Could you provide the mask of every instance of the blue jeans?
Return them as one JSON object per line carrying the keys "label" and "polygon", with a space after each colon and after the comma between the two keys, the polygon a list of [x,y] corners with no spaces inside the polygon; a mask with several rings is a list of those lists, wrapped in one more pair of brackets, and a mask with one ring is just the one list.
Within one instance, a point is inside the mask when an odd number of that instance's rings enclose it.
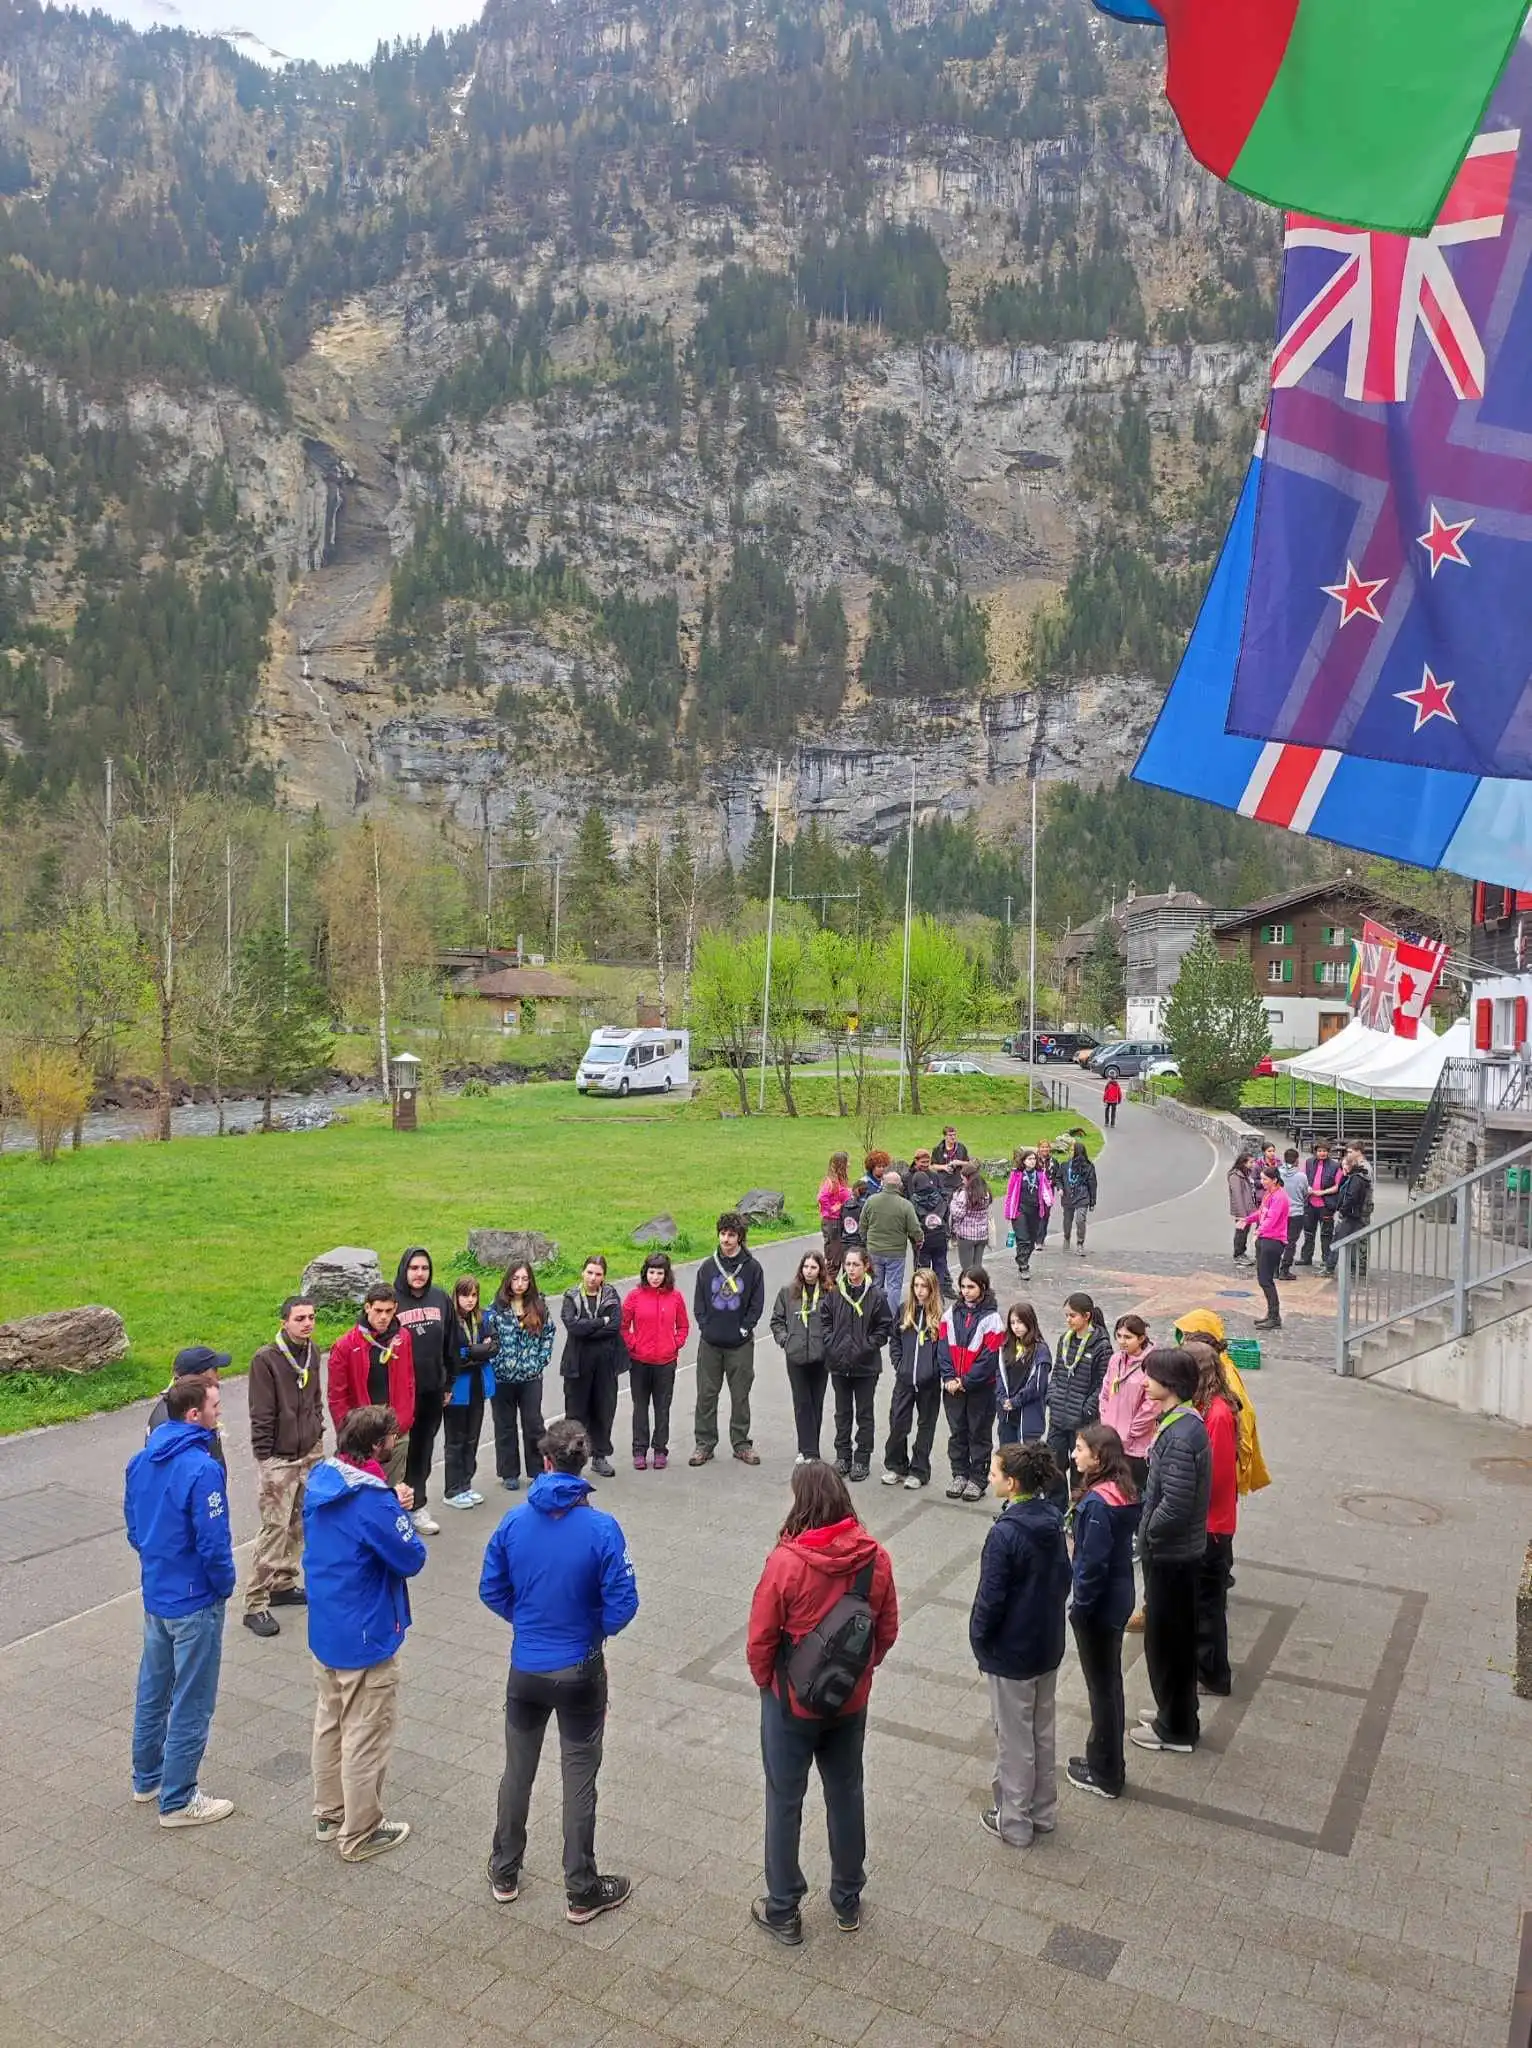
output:
{"label": "blue jeans", "polygon": [[891,1309],[897,1317],[902,1304],[906,1264],[905,1256],[894,1257],[871,1254],[871,1273],[874,1283],[883,1290]]}
{"label": "blue jeans", "polygon": [[769,1912],[778,1918],[797,1911],[808,1887],[799,1860],[802,1808],[812,1766],[818,1768],[823,1794],[829,1841],[831,1902],[838,1908],[858,1903],[866,1880],[863,1763],[866,1710],[831,1721],[784,1714],[780,1699],[768,1688],[761,1693],[761,1740],[766,1784],[765,1877]]}
{"label": "blue jeans", "polygon": [[134,1791],[160,1790],[159,1812],[176,1812],[187,1806],[197,1789],[198,1771],[208,1741],[220,1671],[225,1602],[219,1601],[185,1616],[167,1620],[145,1612],[143,1648],[135,1707],[132,1756]]}

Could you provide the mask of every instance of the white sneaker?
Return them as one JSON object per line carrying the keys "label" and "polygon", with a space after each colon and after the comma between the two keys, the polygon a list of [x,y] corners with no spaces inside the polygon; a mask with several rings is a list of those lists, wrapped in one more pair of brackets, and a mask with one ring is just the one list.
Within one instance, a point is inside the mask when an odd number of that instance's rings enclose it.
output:
{"label": "white sneaker", "polygon": [[412,1519],[414,1528],[423,1535],[434,1535],[440,1532],[440,1526],[432,1517],[427,1509],[422,1508],[413,1512]]}
{"label": "white sneaker", "polygon": [[903,1480],[904,1490],[918,1491],[922,1489],[924,1483],[916,1474],[912,1473]]}
{"label": "white sneaker", "polygon": [[896,1486],[901,1484],[901,1475],[896,1471],[886,1468],[881,1475],[881,1483],[886,1486]]}
{"label": "white sneaker", "polygon": [[475,1489],[470,1489],[466,1497],[469,1504],[475,1507],[484,1503],[484,1495]]}
{"label": "white sneaker", "polygon": [[185,1808],[159,1815],[159,1827],[170,1829],[204,1825],[223,1821],[234,1813],[234,1802],[226,1798],[212,1798],[196,1790]]}
{"label": "white sneaker", "polygon": [[455,1495],[448,1495],[445,1500],[445,1506],[457,1510],[469,1510],[476,1504],[474,1495],[466,1491]]}
{"label": "white sneaker", "polygon": [[800,1466],[805,1464],[810,1461],[806,1455],[800,1452],[794,1460],[795,1466]]}
{"label": "white sneaker", "polygon": [[158,1802],[160,1795],[160,1788],[158,1786],[146,1791],[134,1790],[132,1794],[133,1803],[150,1804]]}

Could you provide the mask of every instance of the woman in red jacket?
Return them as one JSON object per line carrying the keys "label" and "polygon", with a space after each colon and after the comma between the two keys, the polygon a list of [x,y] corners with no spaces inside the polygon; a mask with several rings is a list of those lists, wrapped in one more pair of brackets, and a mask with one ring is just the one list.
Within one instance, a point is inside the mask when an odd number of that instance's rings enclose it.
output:
{"label": "woman in red jacket", "polygon": [[[753,1597],[747,1640],[747,1664],[761,1695],[762,1750],[766,1777],[765,1865],[767,1893],[752,1904],[752,1919],[787,1946],[802,1942],[800,1903],[807,1888],[799,1858],[802,1807],[811,1765],[818,1766],[826,1810],[831,1868],[830,1895],[841,1931],[857,1932],[866,1873],[862,1755],[873,1672],[891,1650],[898,1633],[897,1602],[889,1554],[857,1520],[846,1483],[831,1465],[816,1460],[797,1467],[792,1473],[792,1505]],[[804,1713],[782,1666],[785,1655],[822,1620],[870,1566],[867,1597],[875,1623],[871,1660],[839,1715],[825,1719]]]}
{"label": "woman in red jacket", "polygon": [[397,1292],[385,1282],[368,1288],[357,1324],[338,1339],[330,1351],[327,1366],[328,1401],[336,1432],[352,1409],[371,1405],[392,1407],[398,1421],[398,1440],[387,1467],[387,1480],[407,1508],[414,1504],[403,1482],[408,1449],[408,1434],[415,1414],[415,1385],[411,1333],[396,1322]]}
{"label": "woman in red jacket", "polygon": [[[652,1443],[654,1469],[663,1470],[668,1465],[669,1425],[677,1359],[691,1329],[683,1296],[675,1286],[671,1259],[662,1250],[647,1257],[640,1283],[624,1297],[619,1325],[630,1363],[633,1462],[636,1470],[647,1470]],[[652,1438],[650,1422],[651,1399],[653,1412]]]}
{"label": "woman in red jacket", "polygon": [[1234,1536],[1237,1523],[1238,1403],[1224,1378],[1219,1351],[1189,1338],[1188,1346],[1198,1363],[1200,1376],[1194,1404],[1205,1422],[1211,1450],[1211,1485],[1207,1521],[1206,1547],[1197,1585],[1197,1643],[1199,1683],[1206,1693],[1224,1698],[1233,1690],[1228,1648],[1227,1599],[1232,1577]]}

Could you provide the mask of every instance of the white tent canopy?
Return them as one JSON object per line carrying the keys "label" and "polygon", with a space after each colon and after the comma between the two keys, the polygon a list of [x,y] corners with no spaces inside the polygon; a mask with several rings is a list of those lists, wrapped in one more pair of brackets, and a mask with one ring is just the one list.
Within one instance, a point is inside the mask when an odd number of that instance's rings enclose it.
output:
{"label": "white tent canopy", "polygon": [[1448,1059],[1472,1057],[1471,1035],[1468,1019],[1460,1019],[1443,1035],[1409,1041],[1392,1037],[1392,1048],[1381,1048],[1364,1066],[1350,1068],[1343,1085],[1352,1092],[1398,1100],[1426,1102],[1430,1099]]}
{"label": "white tent canopy", "polygon": [[[1397,1049],[1410,1043],[1389,1032],[1379,1032],[1353,1018],[1338,1034],[1291,1060],[1280,1062],[1279,1069],[1295,1080],[1334,1085],[1392,1055]],[[1430,1027],[1422,1023],[1419,1038],[1411,1049],[1437,1041]]]}

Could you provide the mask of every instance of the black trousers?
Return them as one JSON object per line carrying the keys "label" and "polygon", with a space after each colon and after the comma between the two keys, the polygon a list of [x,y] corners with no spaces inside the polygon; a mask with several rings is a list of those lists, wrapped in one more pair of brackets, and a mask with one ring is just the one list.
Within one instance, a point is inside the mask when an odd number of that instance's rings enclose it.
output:
{"label": "black trousers", "polygon": [[566,1890],[572,1901],[593,1893],[597,1879],[595,1843],[597,1776],[602,1758],[608,1691],[604,1659],[599,1651],[584,1663],[542,1675],[509,1670],[505,1715],[506,1765],[500,1786],[490,1865],[492,1880],[505,1884],[518,1879],[526,1849],[528,1812],[548,1719],[558,1719],[563,1795],[563,1855]]}
{"label": "black trousers", "polygon": [[1014,1220],[1012,1227],[1015,1240],[1014,1250],[1018,1273],[1024,1276],[1027,1272],[1033,1252],[1045,1242],[1048,1217],[1040,1213],[1029,1215],[1021,1211]]}
{"label": "black trousers", "polygon": [[1105,1128],[1111,1128],[1115,1126],[1118,1104],[1114,1102],[1105,1102],[1103,1106],[1103,1122]]}
{"label": "black trousers", "polygon": [[618,1380],[616,1367],[610,1360],[602,1359],[593,1364],[583,1363],[576,1374],[563,1380],[564,1411],[567,1416],[580,1422],[586,1429],[590,1439],[592,1456],[610,1458],[613,1447],[612,1430],[617,1408]]}
{"label": "black trousers", "polygon": [[1056,1427],[1051,1425],[1047,1428],[1046,1440],[1059,1474],[1058,1480],[1047,1495],[1063,1511],[1067,1511],[1074,1472],[1072,1454],[1079,1426]]}
{"label": "black trousers", "polygon": [[1277,1240],[1260,1236],[1256,1245],[1256,1275],[1265,1299],[1267,1314],[1273,1321],[1280,1321],[1280,1303],[1275,1283],[1285,1252],[1285,1245]]}
{"label": "black trousers", "polygon": [[[670,1418],[675,1379],[675,1364],[647,1364],[634,1361],[630,1364],[629,1375],[632,1404],[632,1444],[634,1456],[646,1455],[652,1447],[654,1452],[668,1455]],[[651,1432],[651,1401],[653,1419]]]}
{"label": "black trousers", "polygon": [[1120,1794],[1125,1784],[1125,1710],[1122,1665],[1123,1630],[1100,1625],[1089,1617],[1071,1616],[1071,1620],[1082,1674],[1087,1690],[1091,1719],[1085,1755],[1092,1776],[1109,1790]]}
{"label": "black trousers", "polygon": [[1335,1225],[1334,1214],[1309,1208],[1304,1215],[1302,1249],[1299,1263],[1311,1265],[1314,1259],[1316,1236],[1318,1239],[1321,1259],[1327,1262],[1330,1257]]}
{"label": "black trousers", "polygon": [[1232,1582],[1233,1534],[1209,1534],[1197,1579],[1196,1600],[1198,1677],[1210,1692],[1222,1696],[1231,1692],[1232,1682],[1228,1645],[1227,1604],[1229,1586]]}
{"label": "black trousers", "polygon": [[[884,1452],[884,1467],[905,1476],[913,1475],[928,1483],[931,1476],[931,1454],[942,1395],[941,1381],[934,1376],[919,1386],[901,1376],[894,1382],[889,1421],[889,1433]],[[914,1448],[909,1450],[909,1437],[912,1425],[914,1429]]]}
{"label": "black trousers", "polygon": [[481,1373],[476,1370],[472,1376],[467,1403],[451,1405],[445,1409],[443,1421],[444,1458],[445,1463],[444,1488],[446,1497],[451,1498],[471,1490],[477,1467],[477,1456],[484,1418],[484,1397]]}
{"label": "black trousers", "polygon": [[[1325,1270],[1333,1274],[1342,1255],[1342,1246],[1347,1238],[1360,1232],[1367,1227],[1360,1219],[1336,1217],[1331,1248],[1325,1259]],[[1366,1279],[1368,1264],[1368,1247],[1363,1245],[1344,1255],[1350,1258],[1353,1277],[1358,1280]]]}
{"label": "black trousers", "polygon": [[417,1385],[415,1410],[408,1436],[405,1477],[414,1492],[413,1508],[418,1511],[427,1506],[427,1483],[431,1470],[436,1440],[441,1427],[444,1410],[444,1390],[422,1391]]}
{"label": "black trousers", "polygon": [[542,1470],[542,1463],[538,1444],[544,1432],[542,1405],[542,1378],[496,1384],[491,1403],[493,1421],[497,1477],[501,1479],[520,1479],[523,1469],[521,1460],[524,1449],[526,1475],[530,1480]]}
{"label": "black trousers", "polygon": [[1291,1278],[1294,1258],[1303,1235],[1304,1226],[1303,1213],[1299,1211],[1290,1213],[1285,1254],[1280,1263],[1280,1278]]}
{"label": "black trousers", "polygon": [[1158,1731],[1164,1740],[1195,1745],[1201,1736],[1197,1699],[1197,1589],[1202,1566],[1198,1559],[1181,1562],[1156,1561],[1152,1556],[1142,1561],[1145,1595],[1145,1663],[1156,1706]]}
{"label": "black trousers", "polygon": [[956,1393],[944,1392],[943,1403],[949,1430],[949,1458],[952,1477],[984,1486],[988,1484],[996,1403],[995,1387],[991,1385],[975,1389],[962,1388]]}
{"label": "black trousers", "polygon": [[1236,1225],[1233,1234],[1233,1258],[1238,1259],[1246,1257],[1249,1230],[1249,1225]]}
{"label": "black trousers", "polygon": [[828,1369],[824,1361],[796,1365],[789,1361],[786,1368],[792,1397],[798,1453],[808,1459],[819,1459],[824,1404],[828,1380]]}
{"label": "black trousers", "polygon": [[[875,1437],[875,1400],[877,1376],[836,1373],[832,1376],[835,1396],[835,1447],[837,1459],[843,1462],[857,1462],[870,1467]],[[853,1422],[855,1427],[855,1440],[853,1452]]]}
{"label": "black trousers", "polygon": [[830,1855],[830,1900],[838,1908],[857,1904],[864,1886],[866,1843],[863,1772],[866,1711],[828,1721],[785,1714],[775,1694],[769,1689],[761,1693],[761,1742],[765,1781],[765,1875],[768,1912],[779,1918],[796,1911],[808,1888],[800,1863],[802,1807],[811,1767],[818,1766],[825,1807]]}

